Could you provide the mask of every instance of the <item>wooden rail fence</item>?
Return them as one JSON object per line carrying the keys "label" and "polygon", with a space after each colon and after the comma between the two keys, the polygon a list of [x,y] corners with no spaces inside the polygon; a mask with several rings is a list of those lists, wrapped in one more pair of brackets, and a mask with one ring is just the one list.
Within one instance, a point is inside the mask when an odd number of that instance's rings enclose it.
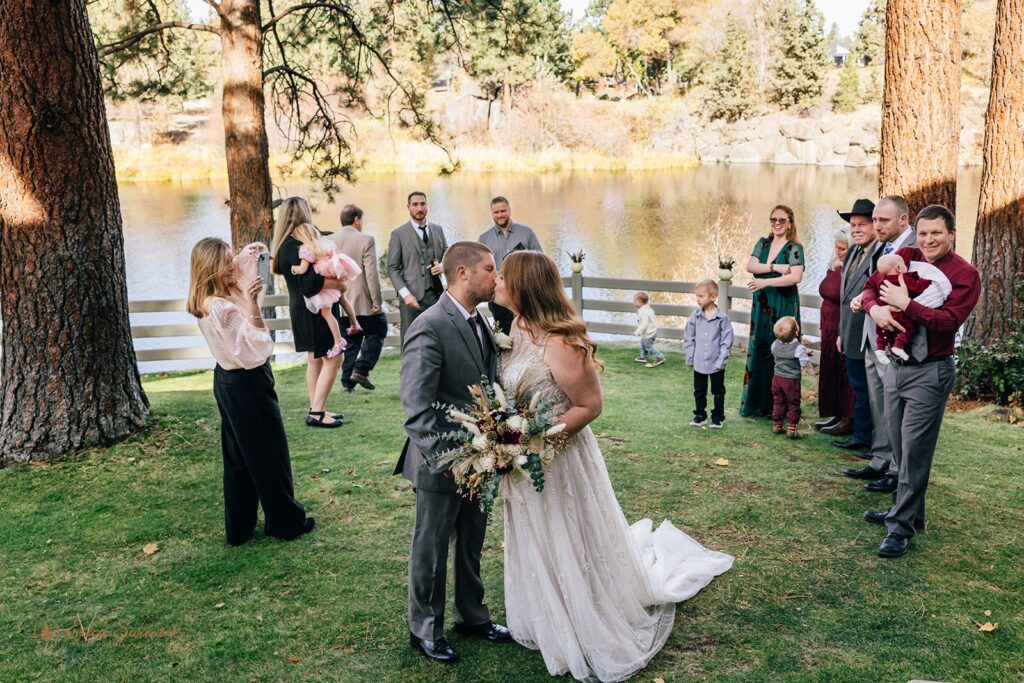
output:
{"label": "wooden rail fence", "polygon": [[[652,294],[686,295],[694,292],[695,282],[594,277],[573,273],[563,279],[563,285],[568,289],[574,304],[585,318],[590,310],[607,314],[635,313],[632,292],[644,290]],[[720,282],[719,306],[726,311],[737,328],[736,346],[745,346],[750,318],[749,308],[735,308],[735,301],[751,301],[751,292],[745,287]],[[202,337],[197,324],[191,320],[181,323],[132,324],[132,339],[177,338]],[[211,355],[202,341],[193,345],[163,348],[135,348],[139,362],[209,359]],[[185,299],[169,300],[143,300],[130,302],[129,310],[131,314],[184,313]],[[587,319],[589,330],[593,333],[620,336],[631,336],[636,324]],[[696,305],[653,303],[655,314],[664,317],[687,318],[693,311]],[[389,324],[398,326],[397,295],[393,289],[383,290],[384,300],[393,311],[386,313]],[[662,339],[681,340],[683,335],[682,323],[659,327],[658,337]],[[287,315],[288,295],[270,295],[264,301],[265,307],[276,307],[279,315]],[[819,309],[821,302],[820,296],[801,294],[800,301],[803,309]],[[266,320],[269,330],[291,330],[287,316]],[[813,336],[820,334],[817,322],[804,321],[802,333]],[[290,342],[277,342],[274,353],[294,353],[294,345]],[[390,334],[384,344],[396,348],[401,342],[399,334]]]}

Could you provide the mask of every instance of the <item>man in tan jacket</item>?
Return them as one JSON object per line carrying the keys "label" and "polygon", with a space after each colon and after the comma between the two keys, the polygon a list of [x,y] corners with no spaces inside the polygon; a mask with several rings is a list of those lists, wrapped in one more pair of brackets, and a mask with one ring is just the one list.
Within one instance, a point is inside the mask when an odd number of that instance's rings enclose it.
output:
{"label": "man in tan jacket", "polygon": [[357,206],[350,204],[343,207],[340,215],[341,229],[328,237],[340,251],[354,260],[362,269],[362,274],[350,281],[345,295],[352,305],[359,325],[363,328],[360,333],[350,336],[344,333],[351,323],[343,316],[341,327],[348,345],[345,351],[341,380],[346,392],[352,392],[357,384],[371,390],[376,388],[368,376],[379,359],[388,330],[386,316],[382,310],[382,300],[377,255],[374,238],[363,233],[363,211]]}

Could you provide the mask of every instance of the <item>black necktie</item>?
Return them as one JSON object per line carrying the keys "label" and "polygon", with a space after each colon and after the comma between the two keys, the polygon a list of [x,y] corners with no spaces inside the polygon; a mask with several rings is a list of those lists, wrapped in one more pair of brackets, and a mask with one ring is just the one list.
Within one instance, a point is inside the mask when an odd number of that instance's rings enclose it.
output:
{"label": "black necktie", "polygon": [[428,229],[426,225],[419,227],[422,231],[422,239],[425,245],[429,245],[429,238]]}
{"label": "black necktie", "polygon": [[469,316],[468,321],[473,329],[482,357],[485,362],[487,361],[487,356],[484,350],[484,345],[483,341],[484,337],[484,333],[482,329],[482,324],[479,313]]}

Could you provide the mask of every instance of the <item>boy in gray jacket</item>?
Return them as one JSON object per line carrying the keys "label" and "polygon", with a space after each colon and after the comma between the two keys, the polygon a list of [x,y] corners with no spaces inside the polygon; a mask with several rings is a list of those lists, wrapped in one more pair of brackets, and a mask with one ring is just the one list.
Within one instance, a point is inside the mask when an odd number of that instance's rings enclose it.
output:
{"label": "boy in gray jacket", "polygon": [[[695,402],[694,419],[688,424],[699,427],[722,428],[725,417],[724,411],[725,385],[725,368],[731,352],[734,336],[731,322],[728,317],[716,304],[719,288],[714,280],[706,279],[697,283],[695,290],[698,308],[688,319],[684,329],[683,348],[687,365],[694,368],[694,394]],[[707,395],[709,378],[714,402],[710,426],[707,422]]]}
{"label": "boy in gray jacket", "polygon": [[801,416],[801,369],[810,363],[809,350],[799,341],[799,324],[794,317],[786,316],[778,319],[773,328],[776,339],[771,346],[775,367],[772,382],[773,408],[773,432],[777,434],[783,433],[783,419],[788,419],[787,438],[800,438],[798,427]]}

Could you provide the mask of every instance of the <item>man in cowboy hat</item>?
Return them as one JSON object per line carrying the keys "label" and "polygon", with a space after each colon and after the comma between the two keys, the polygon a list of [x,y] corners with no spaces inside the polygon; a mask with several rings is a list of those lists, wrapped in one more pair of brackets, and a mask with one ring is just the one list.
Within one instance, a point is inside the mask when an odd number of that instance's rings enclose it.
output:
{"label": "man in cowboy hat", "polygon": [[848,251],[841,270],[840,305],[840,322],[837,347],[845,356],[846,367],[855,398],[853,418],[853,434],[845,440],[834,440],[831,445],[846,449],[862,451],[870,447],[873,435],[873,424],[870,406],[865,365],[865,349],[867,345],[864,329],[864,311],[853,312],[850,307],[851,301],[861,293],[868,278],[873,270],[878,244],[872,218],[875,205],[870,199],[857,199],[849,212],[836,211],[842,219],[850,224],[850,234],[853,247]]}

